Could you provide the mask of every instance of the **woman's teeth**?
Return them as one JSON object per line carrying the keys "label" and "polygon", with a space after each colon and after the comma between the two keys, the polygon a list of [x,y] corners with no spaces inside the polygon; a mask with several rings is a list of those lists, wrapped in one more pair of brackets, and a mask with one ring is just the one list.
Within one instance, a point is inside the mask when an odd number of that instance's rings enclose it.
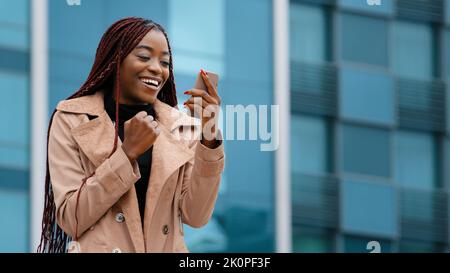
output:
{"label": "woman's teeth", "polygon": [[141,79],[141,81],[148,85],[152,85],[153,86],[158,87],[159,84],[158,81],[157,81],[150,79]]}

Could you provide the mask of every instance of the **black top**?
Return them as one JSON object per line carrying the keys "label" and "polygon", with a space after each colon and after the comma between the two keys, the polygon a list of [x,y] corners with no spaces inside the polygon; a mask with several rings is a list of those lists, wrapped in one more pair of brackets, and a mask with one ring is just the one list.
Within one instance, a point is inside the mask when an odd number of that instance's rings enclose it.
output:
{"label": "black top", "polygon": [[[135,186],[138,202],[142,222],[143,224],[144,218],[144,214],[147,188],[148,186],[151,169],[152,151],[153,146],[137,158],[138,163],[141,177],[135,184]],[[135,116],[139,111],[145,111],[149,114],[155,117],[155,111],[152,104],[132,105],[119,104],[119,136],[123,143],[124,140],[124,123],[128,120]],[[113,122],[115,121],[115,112],[116,108],[115,101],[112,94],[114,92],[106,92],[104,101],[105,109]]]}

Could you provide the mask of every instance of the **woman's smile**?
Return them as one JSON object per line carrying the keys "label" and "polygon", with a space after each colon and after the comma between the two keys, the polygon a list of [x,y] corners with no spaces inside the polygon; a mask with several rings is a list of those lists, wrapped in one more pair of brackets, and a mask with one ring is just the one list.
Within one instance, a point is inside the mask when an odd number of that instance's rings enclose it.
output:
{"label": "woman's smile", "polygon": [[162,81],[160,78],[152,77],[140,77],[139,80],[143,83],[145,87],[154,91],[158,91],[160,88]]}

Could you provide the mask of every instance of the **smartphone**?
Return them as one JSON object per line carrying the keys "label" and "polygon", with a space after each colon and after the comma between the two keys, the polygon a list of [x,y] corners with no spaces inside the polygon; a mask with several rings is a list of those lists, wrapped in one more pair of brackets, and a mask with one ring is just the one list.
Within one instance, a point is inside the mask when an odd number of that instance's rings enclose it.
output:
{"label": "smartphone", "polygon": [[[199,72],[194,86],[195,89],[199,89],[204,90],[208,92],[208,90],[204,82],[202,77],[201,72]],[[213,86],[217,88],[218,86],[219,77],[218,74],[208,71],[204,70],[207,74],[210,82],[211,82]]]}

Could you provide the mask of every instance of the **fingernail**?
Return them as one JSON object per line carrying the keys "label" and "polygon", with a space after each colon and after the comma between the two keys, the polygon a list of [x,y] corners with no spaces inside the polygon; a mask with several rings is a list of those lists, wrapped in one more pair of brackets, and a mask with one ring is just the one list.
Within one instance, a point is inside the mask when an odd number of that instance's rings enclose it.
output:
{"label": "fingernail", "polygon": [[189,94],[189,91],[185,91],[184,94]]}
{"label": "fingernail", "polygon": [[201,73],[206,76],[206,72],[202,69],[201,68]]}
{"label": "fingernail", "polygon": [[186,105],[186,102],[183,102],[184,105]]}

